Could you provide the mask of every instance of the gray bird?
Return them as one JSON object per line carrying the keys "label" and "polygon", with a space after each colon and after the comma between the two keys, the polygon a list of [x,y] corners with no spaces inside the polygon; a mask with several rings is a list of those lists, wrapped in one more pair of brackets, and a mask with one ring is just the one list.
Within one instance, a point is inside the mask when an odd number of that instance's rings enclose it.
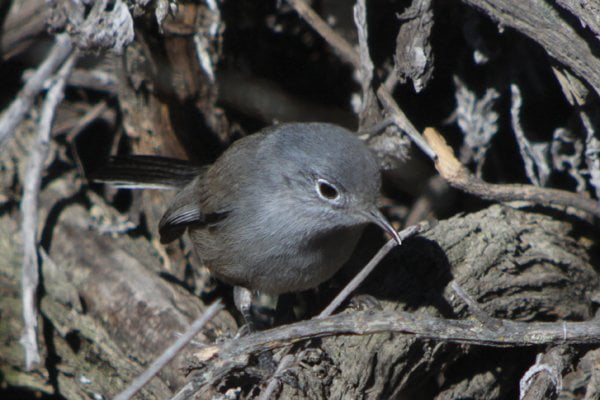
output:
{"label": "gray bird", "polygon": [[349,258],[365,226],[370,223],[376,223],[400,242],[398,234],[377,208],[380,186],[380,173],[376,158],[361,140],[349,131],[335,125],[323,123],[290,123],[273,126],[234,142],[211,166],[198,167],[183,161],[150,156],[137,156],[115,160],[101,172],[93,176],[94,180],[110,182],[118,187],[139,188],[166,188],[179,190],[159,224],[161,243],[168,243],[178,238],[187,230],[197,254],[215,277],[238,288],[235,293],[236,304],[245,316],[249,313],[250,291],[259,291],[274,295],[314,288],[334,275]]}

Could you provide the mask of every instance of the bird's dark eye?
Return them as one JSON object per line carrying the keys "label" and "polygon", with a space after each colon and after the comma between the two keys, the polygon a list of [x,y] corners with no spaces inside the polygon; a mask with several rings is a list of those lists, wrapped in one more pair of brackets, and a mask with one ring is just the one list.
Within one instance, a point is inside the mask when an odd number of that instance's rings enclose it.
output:
{"label": "bird's dark eye", "polygon": [[318,179],[316,183],[316,188],[318,193],[320,197],[326,200],[334,200],[339,197],[339,193],[337,188],[333,185],[327,181],[323,179]]}

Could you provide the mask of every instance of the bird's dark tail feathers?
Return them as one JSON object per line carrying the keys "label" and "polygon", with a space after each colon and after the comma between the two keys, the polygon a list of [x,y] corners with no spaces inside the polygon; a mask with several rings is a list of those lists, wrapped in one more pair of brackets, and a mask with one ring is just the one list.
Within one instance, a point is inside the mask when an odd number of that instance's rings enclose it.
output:
{"label": "bird's dark tail feathers", "polygon": [[203,171],[206,167],[195,165],[188,161],[158,156],[138,155],[131,155],[129,156],[119,156],[111,158],[109,163],[88,176],[91,181],[108,183],[118,188],[141,189],[178,189],[184,187]]}

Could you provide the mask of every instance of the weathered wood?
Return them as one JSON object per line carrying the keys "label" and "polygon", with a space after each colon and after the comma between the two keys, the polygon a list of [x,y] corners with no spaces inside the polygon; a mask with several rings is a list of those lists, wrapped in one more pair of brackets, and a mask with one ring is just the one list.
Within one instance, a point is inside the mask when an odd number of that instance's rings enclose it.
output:
{"label": "weathered wood", "polygon": [[[580,230],[577,223],[528,210],[520,210],[504,206],[494,206],[481,212],[452,218],[441,223],[422,238],[411,239],[376,270],[364,289],[366,293],[377,297],[385,310],[404,310],[448,317],[468,317],[466,306],[446,285],[454,278],[467,293],[474,297],[490,315],[523,321],[536,320],[586,320],[593,316],[593,297],[600,280],[588,256],[585,243],[594,236],[591,230],[579,240],[569,239],[568,233]],[[449,379],[461,387],[462,396],[493,399],[507,398],[507,388],[502,388],[503,380],[518,380],[520,372],[514,362],[523,350],[504,350],[500,352],[478,347],[459,347],[430,340],[424,341],[408,336],[382,333],[370,336],[345,336],[325,338],[317,346],[321,355],[318,362],[304,360],[304,367],[297,367],[301,390],[286,385],[280,398],[338,398],[345,397],[407,398],[428,397],[449,387],[440,383]],[[465,365],[468,359],[480,361]]]}
{"label": "weathered wood", "polygon": [[[92,217],[99,205],[88,209],[83,198],[77,195],[76,181],[71,173],[70,179],[55,181],[42,192],[41,205],[44,218],[42,243],[48,254],[42,258],[43,291],[40,307],[41,311],[39,339],[43,347],[43,355],[48,361],[30,374],[23,374],[24,359],[18,341],[21,329],[19,294],[19,275],[21,259],[21,243],[18,232],[18,221],[9,211],[0,214],[0,253],[4,257],[0,271],[3,294],[0,306],[3,318],[1,358],[2,372],[8,385],[21,386],[52,394],[56,384],[65,398],[86,398],[96,393],[108,398],[113,396],[174,340],[205,308],[201,300],[158,274],[162,262],[152,242],[142,236],[131,236],[127,234],[104,235],[98,231],[98,223]],[[166,398],[184,382],[185,376],[179,368],[180,361],[175,360],[143,390],[144,398]],[[197,340],[211,342],[226,333],[235,331],[235,321],[227,314],[221,313]],[[26,145],[11,146],[12,153],[2,159],[5,170],[18,174],[19,165],[9,163],[12,157],[26,157]]]}
{"label": "weathered wood", "polygon": [[529,37],[543,47],[551,56],[564,65],[568,66],[572,72],[585,81],[600,95],[600,60],[597,56],[599,46],[597,41],[590,43],[571,26],[565,19],[561,18],[557,10],[550,4],[542,0],[533,0],[525,2],[517,0],[464,0],[462,1],[481,10],[500,24],[500,27],[510,27]]}
{"label": "weathered wood", "polygon": [[[18,208],[25,179],[24,169],[40,114],[38,97],[30,95],[18,129],[9,129],[0,154],[0,395],[22,393],[70,398],[112,397],[137,375],[212,301],[214,285],[206,270],[197,264],[185,242],[163,247],[155,240],[156,225],[172,193],[134,194],[115,203],[124,213],[113,210],[110,190],[104,198],[86,184],[82,173],[101,164],[109,152],[124,151],[169,155],[210,162],[234,139],[267,123],[289,119],[340,121],[354,127],[353,97],[358,91],[355,74],[367,60],[357,56],[351,5],[336,1],[300,1],[259,7],[247,2],[99,2],[95,4],[120,4],[122,16],[134,16],[135,40],[118,56],[95,48],[93,38],[104,38],[104,47],[112,47],[111,7],[85,7],[86,3],[58,0],[32,14],[39,0],[0,4],[0,40],[3,106],[20,99],[19,82],[30,82],[49,48],[40,39],[39,19],[51,13],[51,28],[94,50],[75,69],[55,124],[39,202],[41,274],[39,332],[43,364],[26,374],[20,338],[22,328],[20,282],[22,256]],[[230,313],[222,312],[198,338],[212,346],[201,348],[191,346],[145,387],[138,398],[169,398],[177,392],[202,399],[225,395],[255,398],[272,373],[256,352],[280,348],[293,340],[298,359],[280,379],[285,382],[278,398],[514,398],[526,372],[535,369],[536,354],[554,351],[532,343],[557,344],[556,326],[536,323],[570,321],[580,330],[567,331],[565,342],[589,344],[571,346],[572,357],[547,362],[573,371],[563,376],[563,395],[597,396],[599,383],[596,331],[587,331],[598,309],[598,228],[578,218],[572,209],[536,207],[528,203],[489,206],[471,198],[468,204],[440,199],[467,199],[443,186],[426,207],[428,216],[456,214],[422,236],[409,240],[385,259],[359,291],[379,299],[383,311],[355,313],[349,308],[319,332],[319,321],[306,322],[231,341],[237,327]],[[508,85],[518,85],[523,95],[523,130],[572,163],[570,172],[546,159],[553,188],[574,192],[570,177],[576,177],[578,190],[598,193],[595,172],[599,120],[595,114],[600,90],[597,1],[493,1],[431,2],[414,0],[411,7],[395,2],[396,9],[367,1],[367,17],[361,25],[374,66],[371,90],[385,90],[386,96],[369,99],[365,112],[373,118],[402,111],[409,126],[443,126],[454,146],[460,138],[444,118],[460,111],[477,126],[481,92],[496,90],[499,100],[490,105],[499,118],[490,122],[499,131],[484,153],[482,177],[496,183],[523,182],[522,165],[509,155],[514,145],[506,108]],[[388,186],[394,222],[419,213],[413,202],[426,200],[418,188],[426,185],[422,169],[398,163],[406,139],[393,130],[369,140],[393,176],[407,174],[417,182],[405,185],[411,199]],[[491,317],[508,319],[501,329],[518,328],[500,337],[481,320],[449,286],[453,280]],[[317,293],[321,296],[342,283],[375,249],[378,239],[367,233],[349,267]],[[549,396],[557,384],[548,374],[535,377],[528,396]],[[113,118],[82,122],[77,135],[78,117],[103,102]],[[403,76],[429,85],[418,95],[397,85],[398,67]],[[91,23],[81,37],[85,13],[107,17],[97,37]],[[458,110],[455,77],[469,89],[468,110]],[[472,61],[475,40],[488,49],[486,60]],[[483,17],[465,30],[471,8],[480,10]],[[471,329],[462,336],[450,336],[444,327]],[[402,329],[401,319],[414,322],[415,329]],[[520,60],[532,46],[537,49],[531,59]],[[533,338],[522,334],[548,325]],[[502,27],[514,29],[508,44]],[[36,91],[49,87],[38,79]],[[572,90],[574,76],[583,81]],[[563,101],[557,77],[568,101]],[[573,154],[560,153],[573,147]]]}

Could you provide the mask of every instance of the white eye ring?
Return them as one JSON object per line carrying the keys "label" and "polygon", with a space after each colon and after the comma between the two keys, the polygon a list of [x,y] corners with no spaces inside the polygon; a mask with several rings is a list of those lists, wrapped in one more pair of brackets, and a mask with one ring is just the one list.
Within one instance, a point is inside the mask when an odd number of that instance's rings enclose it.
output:
{"label": "white eye ring", "polygon": [[338,189],[332,184],[325,179],[319,178],[315,184],[315,188],[318,194],[323,200],[330,201],[335,201],[339,198],[340,194]]}

